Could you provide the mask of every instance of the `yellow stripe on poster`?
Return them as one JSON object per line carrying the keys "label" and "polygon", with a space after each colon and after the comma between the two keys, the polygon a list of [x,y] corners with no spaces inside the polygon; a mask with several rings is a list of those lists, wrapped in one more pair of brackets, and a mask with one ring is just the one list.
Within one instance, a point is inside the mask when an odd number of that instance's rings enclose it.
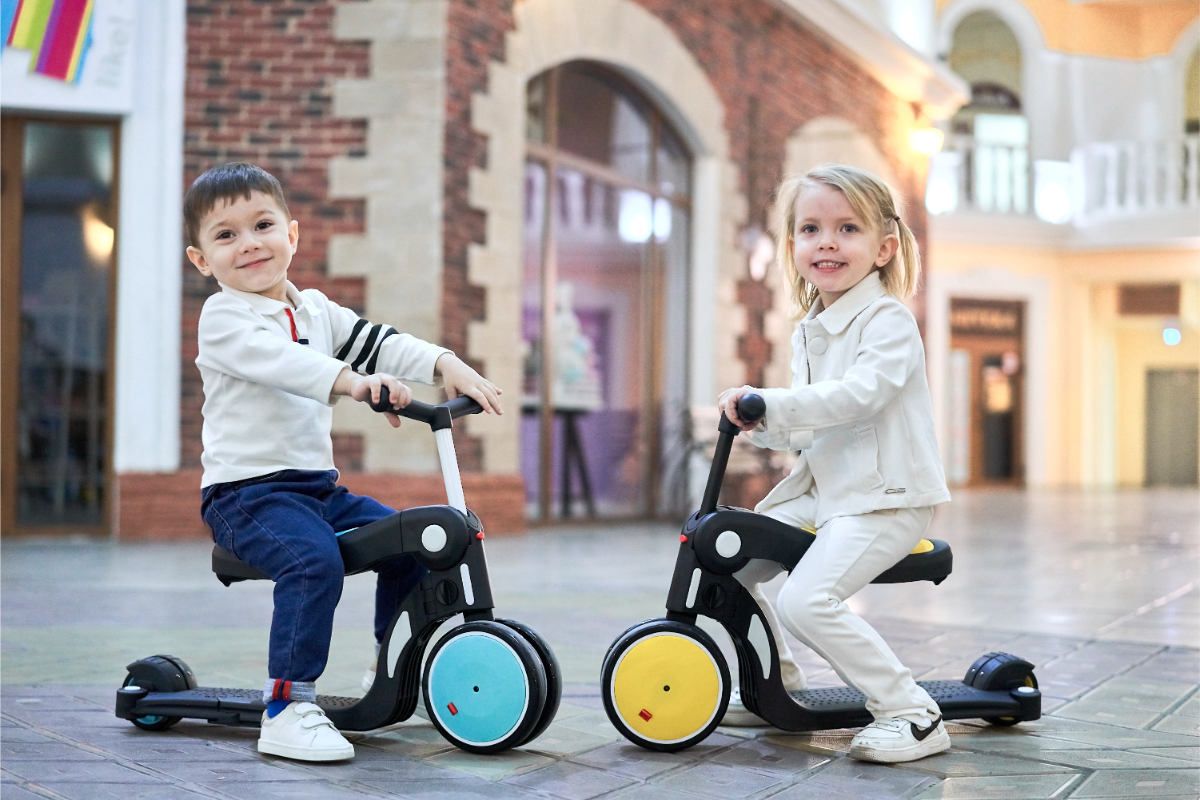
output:
{"label": "yellow stripe on poster", "polygon": [[11,37],[11,46],[22,49],[32,50],[33,54],[33,63],[37,62],[38,53],[43,42],[50,15],[54,4],[54,0],[23,0],[18,12],[18,17],[14,21]]}
{"label": "yellow stripe on poster", "polygon": [[94,9],[94,0],[88,0],[86,8],[82,18],[65,81],[73,82],[77,79],[77,75],[83,51],[87,41],[91,17]]}

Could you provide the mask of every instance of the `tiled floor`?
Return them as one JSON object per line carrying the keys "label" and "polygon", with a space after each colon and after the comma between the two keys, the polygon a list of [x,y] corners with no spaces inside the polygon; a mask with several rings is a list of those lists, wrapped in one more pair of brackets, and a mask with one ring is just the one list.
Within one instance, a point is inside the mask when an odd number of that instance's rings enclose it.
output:
{"label": "tiled floor", "polygon": [[[4,542],[0,667],[0,796],[9,798],[309,798],[396,797],[429,798],[759,798],[841,800],[848,798],[1073,798],[1200,797],[1200,494],[1193,492],[961,492],[935,519],[933,535],[952,542],[956,573],[942,585],[870,586],[852,601],[921,678],[959,678],[976,656],[996,648],[1033,660],[1045,696],[1043,720],[1009,728],[953,723],[951,752],[899,767],[870,766],[845,757],[852,730],[790,735],[771,729],[720,729],[700,746],[672,755],[644,751],[621,740],[599,706],[599,666],[607,645],[633,621],[660,615],[678,538],[671,526],[647,525],[544,530],[517,538],[487,540],[498,611],[531,624],[550,641],[562,664],[567,689],[556,721],[541,738],[518,750],[483,758],[455,750],[420,718],[356,739],[357,757],[342,764],[306,765],[256,754],[256,732],[185,721],[166,733],[144,733],[112,715],[113,694],[128,662],[160,651],[186,658],[204,685],[256,686],[263,680],[272,588],[263,582],[223,587],[210,575],[205,545],[117,545],[82,541]],[[337,620],[331,663],[318,688],[325,694],[353,694],[370,655],[371,580],[349,578]],[[796,650],[815,686],[839,682],[815,655],[797,644]]]}

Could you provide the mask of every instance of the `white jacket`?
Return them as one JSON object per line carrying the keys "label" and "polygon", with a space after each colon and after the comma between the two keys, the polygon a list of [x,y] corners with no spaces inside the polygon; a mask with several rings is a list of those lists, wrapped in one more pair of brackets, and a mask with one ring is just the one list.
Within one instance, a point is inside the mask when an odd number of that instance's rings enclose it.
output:
{"label": "white jacket", "polygon": [[[288,281],[286,291],[290,304],[223,286],[205,302],[199,321],[197,365],[202,375],[204,392],[203,419],[202,487],[266,475],[283,469],[334,470],[331,435],[333,383],[347,364],[358,373],[385,372],[403,380],[433,384],[435,361],[447,350],[381,324],[372,325],[313,289],[301,292]],[[298,342],[294,339],[287,311],[292,305]]]}
{"label": "white jacket", "polygon": [[802,451],[793,472],[780,482],[755,509],[760,512],[816,490],[816,523],[818,527],[834,517],[854,515],[890,508],[930,506],[950,501],[935,435],[922,343],[914,317],[902,303],[885,292],[877,272],[873,272],[826,309],[818,302],[796,328],[792,338],[794,379],[790,389],[763,389],[767,411],[761,424],[748,435],[753,443],[774,449]]}

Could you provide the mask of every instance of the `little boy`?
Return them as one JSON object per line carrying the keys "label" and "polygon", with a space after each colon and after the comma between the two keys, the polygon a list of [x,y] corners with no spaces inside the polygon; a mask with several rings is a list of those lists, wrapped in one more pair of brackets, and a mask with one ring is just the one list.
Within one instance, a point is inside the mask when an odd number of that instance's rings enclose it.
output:
{"label": "little boy", "polygon": [[[298,223],[290,217],[279,181],[262,169],[245,163],[231,163],[207,171],[190,186],[183,205],[190,243],[186,255],[202,274],[216,277],[222,290],[206,300],[199,322],[197,360],[204,387],[202,514],[217,543],[275,580],[273,614],[259,751],[301,760],[322,761],[353,758],[353,749],[316,704],[315,682],[326,667],[335,608],[341,596],[344,570],[335,534],[396,513],[370,498],[356,496],[337,485],[331,443],[332,405],[342,396],[378,402],[381,386],[388,386],[394,409],[408,405],[412,393],[397,378],[442,385],[449,396],[469,395],[489,413],[502,413],[498,389],[449,351],[383,325],[371,324],[312,289],[301,292],[286,278],[298,241]],[[375,637],[379,642],[397,608],[426,571],[410,556],[398,556],[377,568]],[[387,412],[389,423],[398,428],[401,418]]]}

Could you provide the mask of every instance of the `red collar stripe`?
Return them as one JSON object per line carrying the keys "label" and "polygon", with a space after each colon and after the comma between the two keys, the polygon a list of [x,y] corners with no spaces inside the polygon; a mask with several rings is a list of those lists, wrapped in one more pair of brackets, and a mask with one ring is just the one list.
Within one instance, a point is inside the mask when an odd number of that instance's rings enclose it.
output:
{"label": "red collar stripe", "polygon": [[297,328],[291,308],[284,308],[285,311],[289,319],[291,329],[291,333],[294,343],[299,341]]}

